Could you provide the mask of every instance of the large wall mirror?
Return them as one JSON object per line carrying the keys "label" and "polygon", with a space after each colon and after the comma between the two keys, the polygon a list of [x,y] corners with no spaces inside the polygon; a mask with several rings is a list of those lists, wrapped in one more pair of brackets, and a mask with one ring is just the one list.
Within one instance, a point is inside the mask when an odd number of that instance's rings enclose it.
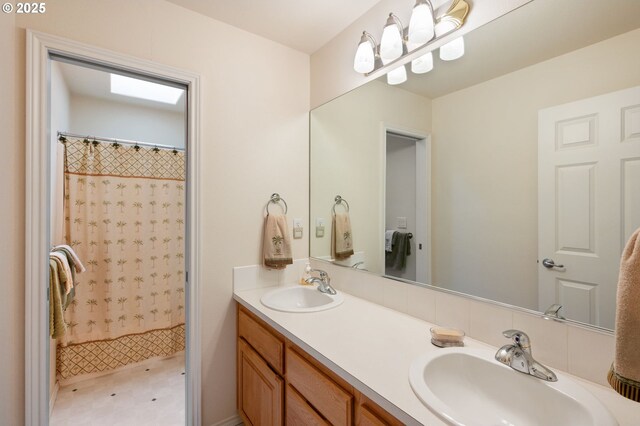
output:
{"label": "large wall mirror", "polygon": [[[407,82],[391,87],[383,76],[311,111],[310,256],[384,276],[438,287],[542,312],[554,304],[561,304],[560,316],[607,329],[614,328],[616,288],[620,255],[627,239],[640,225],[640,7],[638,0],[535,0],[465,35],[466,54],[454,62],[442,62],[434,51],[434,70],[425,74],[410,74]],[[331,215],[346,211],[348,206],[354,255],[338,260],[331,258]],[[334,204],[337,195],[348,203]]]}

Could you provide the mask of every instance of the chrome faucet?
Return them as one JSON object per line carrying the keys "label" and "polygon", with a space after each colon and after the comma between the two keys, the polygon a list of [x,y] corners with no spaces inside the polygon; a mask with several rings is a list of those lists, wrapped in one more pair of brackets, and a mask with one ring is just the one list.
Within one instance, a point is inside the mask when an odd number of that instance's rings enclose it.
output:
{"label": "chrome faucet", "polygon": [[532,357],[529,337],[522,331],[510,329],[503,332],[504,336],[513,340],[513,344],[505,345],[499,349],[495,355],[496,360],[522,373],[531,375],[544,380],[553,382],[557,381],[557,377],[554,372],[538,362]]}
{"label": "chrome faucet", "polygon": [[311,277],[304,280],[309,284],[318,284],[317,290],[323,293],[332,295],[336,295],[337,293],[335,289],[331,287],[330,282],[330,278],[326,272],[322,270],[316,269],[311,269],[310,272],[311,273],[315,272],[319,274],[319,278],[317,277]]}
{"label": "chrome faucet", "polygon": [[544,313],[542,316],[544,319],[551,320],[562,320],[567,319],[559,313],[559,312],[562,307],[562,305],[558,304],[552,304]]}

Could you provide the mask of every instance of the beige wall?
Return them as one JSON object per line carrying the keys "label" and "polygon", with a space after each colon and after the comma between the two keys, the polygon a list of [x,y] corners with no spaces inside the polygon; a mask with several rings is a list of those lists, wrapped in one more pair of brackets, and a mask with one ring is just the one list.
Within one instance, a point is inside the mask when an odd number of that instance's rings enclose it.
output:
{"label": "beige wall", "polygon": [[315,238],[315,228],[311,229],[311,252],[313,256],[321,257],[330,255],[331,210],[336,194],[344,197],[349,204],[353,234],[354,250],[365,252],[366,269],[383,274],[383,247],[384,213],[380,207],[384,204],[382,188],[384,184],[382,174],[385,142],[382,131],[383,125],[415,131],[427,135],[430,131],[431,103],[429,99],[380,82],[372,82],[312,111],[311,116],[311,187],[311,221],[314,228],[316,217],[325,218],[325,238]]}
{"label": "beige wall", "polygon": [[[308,218],[308,161],[309,56],[299,52],[163,1],[151,0],[122,0],[102,1],[69,0],[48,4],[47,14],[40,16],[0,15],[0,53],[4,61],[0,71],[0,115],[4,140],[0,166],[5,183],[0,194],[3,205],[2,232],[5,250],[1,259],[3,272],[0,325],[3,341],[12,343],[4,348],[0,370],[0,424],[22,425],[24,405],[24,195],[24,158],[25,27],[195,72],[201,74],[202,214],[202,252],[203,280],[201,284],[202,322],[202,403],[203,425],[209,425],[235,415],[235,326],[231,276],[232,266],[259,263],[263,208],[270,194],[277,191],[287,200],[291,217]],[[293,242],[294,255],[299,259],[308,255],[307,237]]]}
{"label": "beige wall", "polygon": [[[0,303],[0,336],[4,342],[0,367],[0,424],[19,425],[23,423],[24,415],[24,237],[24,185],[19,183],[24,179],[24,88],[24,39],[15,28],[15,15],[1,14],[0,19],[0,55],[3,64],[0,68],[0,126],[3,130],[2,156],[0,154],[0,167],[5,185],[0,186],[0,201],[3,207],[0,228],[4,243],[0,264],[3,274]],[[20,64],[14,66],[8,64]]]}
{"label": "beige wall", "polygon": [[[640,55],[624,54],[620,52],[635,52],[640,44],[640,29],[630,32],[433,100],[433,273],[435,283],[448,283],[447,288],[537,310],[537,211],[537,117],[540,109],[611,92],[640,84]],[[460,126],[461,117],[465,124]]]}
{"label": "beige wall", "polygon": [[72,95],[70,101],[70,122],[67,130],[73,133],[139,141],[143,142],[173,146],[180,148],[184,148],[186,129],[185,130],[186,121],[184,111],[174,111],[120,102],[92,97]]}

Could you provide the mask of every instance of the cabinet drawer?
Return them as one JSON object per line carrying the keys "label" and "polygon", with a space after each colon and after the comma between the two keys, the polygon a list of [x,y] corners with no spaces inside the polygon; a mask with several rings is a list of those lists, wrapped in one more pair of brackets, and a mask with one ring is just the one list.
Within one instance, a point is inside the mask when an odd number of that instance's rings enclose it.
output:
{"label": "cabinet drawer", "polygon": [[361,393],[356,391],[356,405],[355,422],[357,426],[401,426],[404,424]]}
{"label": "cabinet drawer", "polygon": [[291,385],[287,385],[286,390],[286,417],[285,424],[293,426],[297,425],[314,426],[329,426],[330,424],[321,417],[304,399]]}
{"label": "cabinet drawer", "polygon": [[264,326],[242,309],[238,309],[238,335],[246,340],[267,362],[274,370],[281,374],[283,373],[284,349],[284,342],[272,333]]}
{"label": "cabinet drawer", "polygon": [[238,340],[238,383],[237,388],[238,408],[245,424],[259,426],[282,426],[283,398],[284,383],[282,379],[271,370],[263,359],[246,343],[242,340]]}
{"label": "cabinet drawer", "polygon": [[287,371],[286,376],[288,382],[320,413],[332,424],[337,426],[342,425],[352,425],[353,397],[327,376],[294,351],[288,348],[286,354]]}

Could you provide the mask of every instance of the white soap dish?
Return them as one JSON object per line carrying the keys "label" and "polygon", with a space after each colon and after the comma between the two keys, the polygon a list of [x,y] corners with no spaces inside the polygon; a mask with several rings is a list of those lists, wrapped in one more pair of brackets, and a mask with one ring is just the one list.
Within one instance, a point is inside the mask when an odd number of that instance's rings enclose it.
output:
{"label": "white soap dish", "polygon": [[457,329],[453,328],[441,327],[430,327],[431,337],[431,343],[436,346],[441,347],[459,347],[464,346],[464,339],[465,335],[464,331]]}

